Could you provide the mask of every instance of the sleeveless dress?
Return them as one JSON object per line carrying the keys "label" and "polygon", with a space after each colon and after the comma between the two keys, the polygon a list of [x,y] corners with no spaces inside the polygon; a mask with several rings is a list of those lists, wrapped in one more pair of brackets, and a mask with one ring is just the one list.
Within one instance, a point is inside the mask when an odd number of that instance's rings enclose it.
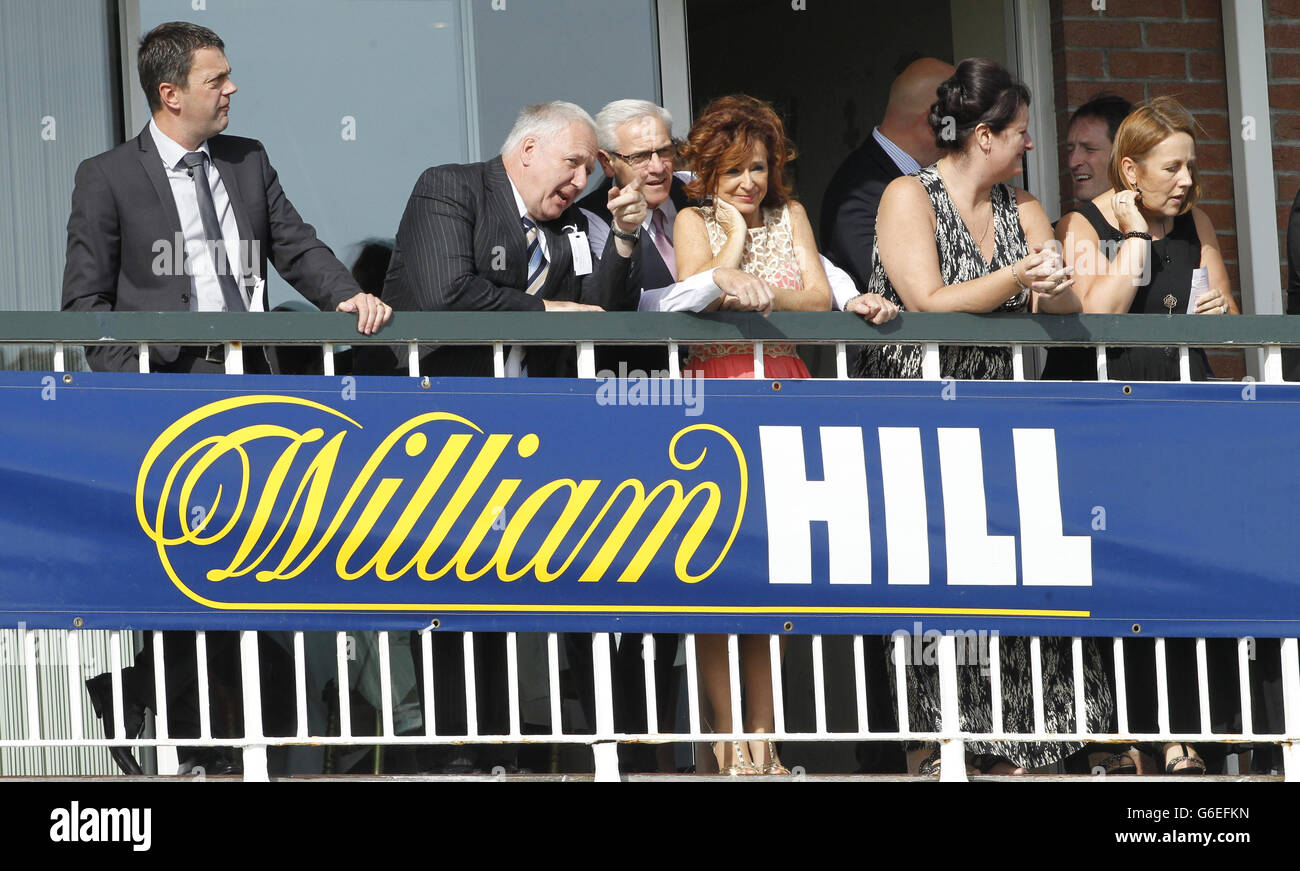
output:
{"label": "sleeveless dress", "polygon": [[[950,197],[936,167],[932,166],[913,174],[927,190],[936,218],[935,240],[945,286],[976,279],[1006,267],[1029,254],[1028,245],[1020,225],[1015,194],[1008,186],[1000,184],[992,189],[994,248],[992,263],[986,263],[976,241],[967,229]],[[940,375],[957,379],[996,380],[1009,379],[1012,375],[1011,350],[1005,347],[949,346],[940,345]],[[855,362],[853,377],[920,378],[923,349],[920,345],[872,345],[865,347]],[[881,266],[878,241],[873,244],[872,275],[866,291],[880,294],[896,304],[902,312],[907,309]],[[992,311],[1005,312],[1024,312],[1029,306],[1029,291],[1021,290]]]}
{"label": "sleeveless dress", "polygon": [[[1186,312],[1193,271],[1201,262],[1201,242],[1191,212],[1176,217],[1168,235],[1151,243],[1149,281],[1137,289],[1128,314],[1170,314],[1164,300],[1167,295],[1175,297],[1174,314]],[[1167,675],[1170,727],[1176,731],[1201,731],[1195,640],[1179,638],[1166,641]],[[1136,733],[1155,732],[1158,728],[1154,639],[1125,639],[1124,650],[1130,729]],[[1107,347],[1107,377],[1113,381],[1180,381],[1177,349],[1173,347]],[[1096,381],[1095,350],[1061,348],[1050,351],[1043,379]],[[1232,639],[1207,639],[1207,672],[1212,687],[1234,687],[1237,678],[1236,645]],[[1241,718],[1231,698],[1233,689],[1211,692],[1210,730],[1222,732],[1239,730]],[[1123,234],[1108,222],[1095,204],[1089,201],[1077,210],[1093,227],[1101,241],[1118,246]],[[1190,378],[1202,382],[1212,371],[1203,349],[1193,348],[1189,354]],[[1146,748],[1160,759],[1160,746]],[[1114,669],[1106,649],[1107,671]]]}
{"label": "sleeveless dress", "polygon": [[[945,286],[971,280],[1008,266],[1029,253],[1012,188],[999,184],[992,191],[995,250],[991,264],[985,262],[977,244],[956,209],[936,168],[931,166],[915,174],[928,193],[936,219],[935,239]],[[1011,733],[1033,731],[1032,669],[1029,638],[1001,638],[1000,651],[1004,729]],[[1070,639],[1043,638],[1040,644],[1046,731],[1075,732],[1073,674]],[[1010,348],[966,346],[940,346],[941,372],[945,377],[980,380],[1009,379],[1012,375]],[[976,663],[957,665],[960,726],[964,732],[986,732],[992,730],[990,666]],[[1087,729],[1097,732],[1113,729],[1113,701],[1101,645],[1093,639],[1083,639]],[[920,378],[922,349],[917,345],[868,346],[859,357],[853,373],[858,377]],[[1083,748],[1084,744],[1061,742],[966,742],[968,752],[1005,758],[1031,769],[1059,761]],[[914,730],[929,730],[938,728],[940,705],[939,673],[936,665],[906,665],[909,688],[909,723]],[[868,288],[905,307],[880,264],[878,242],[873,252],[873,274]],[[1028,309],[1029,291],[1023,290],[1003,302],[995,311],[1022,312]],[[886,638],[886,659],[893,670],[892,638]]]}
{"label": "sleeveless dress", "polygon": [[[742,271],[761,278],[773,286],[791,290],[803,290],[803,281],[796,257],[788,207],[784,205],[779,208],[763,208],[761,227],[748,229],[740,266]],[[732,344],[692,345],[685,369],[703,373],[704,377],[731,378],[754,378],[753,351],[751,346]],[[807,378],[812,377],[793,344],[764,343],[764,377],[770,379]],[[726,244],[727,235],[717,221],[712,205],[698,208],[707,228],[712,255],[716,256]]]}
{"label": "sleeveless dress", "polygon": [[[1201,244],[1192,213],[1188,213],[1175,218],[1172,228],[1164,238],[1151,242],[1148,260],[1150,271],[1148,283],[1138,287],[1128,314],[1170,314],[1165,302],[1165,296],[1173,296],[1176,300],[1173,310],[1175,314],[1186,312],[1191,285],[1192,271],[1200,265]],[[1138,381],[1179,381],[1179,368],[1177,347],[1107,347],[1107,371],[1109,380]],[[1043,374],[1043,380],[1096,380],[1096,357],[1093,348],[1059,348],[1050,350]],[[1092,226],[1101,242],[1113,247],[1107,249],[1116,254],[1123,234],[1108,222],[1094,203],[1089,201],[1077,210]],[[1203,349],[1191,349],[1189,356],[1191,380],[1202,382],[1211,371]]]}

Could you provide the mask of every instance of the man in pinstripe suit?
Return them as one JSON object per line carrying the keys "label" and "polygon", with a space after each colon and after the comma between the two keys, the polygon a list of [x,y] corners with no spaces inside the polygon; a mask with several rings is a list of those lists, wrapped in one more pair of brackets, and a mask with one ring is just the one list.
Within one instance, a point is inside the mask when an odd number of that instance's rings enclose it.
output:
{"label": "man in pinstripe suit", "polygon": [[[524,108],[496,158],[484,163],[438,166],[425,171],[415,185],[400,223],[383,297],[396,310],[453,311],[561,311],[636,310],[641,287],[631,260],[647,210],[639,181],[609,191],[608,206],[614,221],[614,242],[594,264],[586,238],[586,219],[575,204],[595,166],[597,150],[593,121],[585,111],[570,102],[553,102]],[[485,349],[443,347],[421,363],[425,374],[492,375],[491,357]],[[572,350],[533,348],[527,351],[526,367],[529,375],[574,375]]]}
{"label": "man in pinstripe suit", "polygon": [[[647,212],[640,179],[611,189],[606,202],[613,220],[612,241],[597,260],[586,238],[587,220],[576,205],[596,164],[597,146],[593,122],[586,112],[572,103],[555,102],[525,107],[503,145],[500,156],[484,163],[430,167],[417,181],[400,223],[382,298],[398,311],[571,311],[636,310],[641,292],[639,273],[630,262]],[[474,651],[478,726],[481,734],[505,733],[509,728],[505,634],[476,633]],[[433,655],[436,672],[434,707],[440,732],[453,735],[465,730],[464,648],[459,634],[433,633]],[[538,759],[518,758],[512,747],[497,745],[467,745],[423,752],[421,767],[453,773],[548,766],[546,747]],[[523,730],[540,730],[549,725],[544,635],[518,635]],[[488,349],[443,346],[420,361],[423,374],[492,376],[494,367]],[[534,347],[511,350],[506,373],[536,376],[569,376],[577,374],[572,350]],[[579,648],[589,637],[565,636],[571,659],[591,661]],[[578,681],[590,719],[589,680],[579,676]],[[411,649],[418,674],[421,670],[421,645],[413,639]]]}

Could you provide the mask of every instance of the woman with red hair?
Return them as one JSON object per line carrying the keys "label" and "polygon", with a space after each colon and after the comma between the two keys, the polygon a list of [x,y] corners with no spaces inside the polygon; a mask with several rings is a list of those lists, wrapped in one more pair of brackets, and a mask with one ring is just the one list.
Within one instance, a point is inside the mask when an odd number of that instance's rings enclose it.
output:
{"label": "woman with red hair", "polygon": [[[712,308],[731,311],[830,311],[832,293],[817,251],[815,239],[804,208],[791,197],[784,173],[785,164],[795,156],[778,115],[768,103],[743,94],[713,100],[694,124],[679,154],[692,167],[696,178],[686,186],[687,195],[706,205],[679,211],[673,234],[679,280],[719,266],[742,270],[762,280],[755,290],[746,290],[739,296],[724,293]],[[753,353],[747,345],[693,346],[686,367],[710,377],[742,378],[754,376]],[[764,376],[768,378],[806,378],[811,376],[792,344],[764,344]],[[875,302],[874,323],[884,323],[898,310],[874,294],[866,299]]]}
{"label": "woman with red hair", "polygon": [[[697,120],[679,153],[692,168],[696,178],[686,186],[687,195],[705,205],[678,211],[673,236],[679,280],[713,268],[737,268],[761,280],[724,296],[710,308],[733,311],[830,311],[831,291],[804,208],[790,196],[784,173],[785,164],[795,156],[780,119],[769,103],[741,94],[713,100]],[[774,732],[771,661],[768,636],[746,635],[739,638],[740,672],[744,693],[743,731],[749,735]],[[731,732],[733,724],[726,635],[699,635],[696,640],[702,688],[711,710],[714,731]],[[714,748],[719,770],[727,775],[787,774],[770,739],[748,742],[718,742]],[[754,354],[748,345],[692,346],[686,368],[709,377],[754,378]],[[764,344],[764,377],[780,379],[811,377],[793,344]],[[863,300],[876,306],[864,315],[880,324],[897,314],[897,308],[876,295]]]}

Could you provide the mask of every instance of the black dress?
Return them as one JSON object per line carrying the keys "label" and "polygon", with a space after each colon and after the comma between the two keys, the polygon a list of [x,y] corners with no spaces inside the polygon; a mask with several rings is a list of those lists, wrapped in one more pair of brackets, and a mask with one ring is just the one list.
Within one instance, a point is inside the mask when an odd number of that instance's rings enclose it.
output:
{"label": "black dress", "polygon": [[[1201,244],[1191,212],[1176,217],[1168,235],[1151,243],[1149,281],[1137,289],[1129,314],[1169,314],[1165,296],[1174,296],[1173,313],[1187,312],[1193,270],[1201,264]],[[1124,646],[1129,729],[1136,733],[1157,732],[1155,641],[1148,639],[1127,639]],[[1177,732],[1200,732],[1195,641],[1190,639],[1169,639],[1166,643],[1170,727]],[[1211,722],[1205,727],[1218,732],[1240,729],[1239,704],[1234,704],[1233,691],[1237,677],[1235,642],[1231,639],[1207,640],[1207,676],[1211,689]],[[1107,348],[1107,379],[1114,381],[1179,381],[1178,349],[1158,347]],[[1042,377],[1046,380],[1096,380],[1094,349],[1052,349]],[[1078,211],[1095,229],[1099,239],[1116,250],[1123,237],[1120,231],[1108,223],[1094,202],[1085,203]],[[1191,380],[1202,382],[1211,371],[1203,349],[1191,349],[1189,356]],[[1103,647],[1109,673],[1113,674],[1110,645]],[[1222,748],[1201,747],[1206,756],[1222,755]],[[1158,746],[1150,750],[1158,756]]]}
{"label": "black dress", "polygon": [[[1029,253],[1013,189],[1000,184],[992,189],[995,253],[987,263],[957,210],[936,167],[927,167],[915,175],[927,190],[936,219],[935,241],[945,286],[975,279],[1012,264]],[[1040,641],[1046,732],[1075,732],[1073,669],[1069,638],[1044,638]],[[1000,649],[1004,729],[1011,733],[1033,731],[1033,707],[1030,641],[1026,638],[1003,638]],[[977,733],[992,731],[990,665],[959,657],[958,674],[959,721],[962,731]],[[945,377],[980,380],[1010,379],[1013,372],[1009,347],[940,346],[941,373]],[[1092,638],[1083,642],[1087,731],[1100,732],[1113,728],[1113,702],[1100,645]],[[966,741],[966,749],[973,754],[1003,757],[1030,769],[1064,759],[1084,746],[1078,742],[1022,741],[1004,742]],[[868,345],[856,362],[854,376],[900,378],[921,377],[922,347],[915,345]],[[909,692],[909,723],[915,731],[936,729],[940,707],[939,670],[930,664],[907,665]],[[868,288],[905,308],[880,263],[878,243],[873,253],[872,278]],[[1028,308],[1029,291],[1023,290],[1003,302],[996,311],[1023,312]],[[885,640],[887,651],[893,648],[891,638]]]}
{"label": "black dress", "polygon": [[[1166,297],[1174,297],[1173,313],[1186,312],[1193,270],[1199,266],[1201,258],[1201,244],[1191,212],[1176,217],[1170,232],[1164,238],[1152,242],[1148,262],[1150,271],[1147,283],[1138,287],[1128,314],[1169,314]],[[1178,350],[1173,347],[1145,347],[1119,348],[1107,347],[1108,380],[1139,381],[1179,381]],[[1043,380],[1096,380],[1096,357],[1093,348],[1059,348],[1051,350],[1042,376]],[[1109,224],[1095,204],[1090,201],[1077,210],[1093,227],[1106,250],[1115,253],[1122,239],[1121,231]],[[1211,371],[1203,349],[1192,349],[1189,358],[1191,380],[1202,382]]]}

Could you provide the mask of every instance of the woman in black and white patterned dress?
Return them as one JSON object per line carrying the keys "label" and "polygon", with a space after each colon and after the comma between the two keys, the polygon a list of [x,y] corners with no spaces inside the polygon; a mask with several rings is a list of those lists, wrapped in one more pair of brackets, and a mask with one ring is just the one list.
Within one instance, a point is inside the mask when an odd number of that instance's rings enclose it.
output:
{"label": "woman in black and white patterned dress", "polygon": [[[1021,172],[1023,153],[1033,146],[1027,133],[1029,92],[993,60],[967,59],[939,89],[929,117],[943,155],[935,165],[891,182],[881,198],[869,291],[883,295],[904,310],[960,312],[1078,312],[1080,308],[1069,269],[1063,268],[1058,250],[1045,244],[1054,238],[1050,222],[1036,198],[1003,182]],[[1069,640],[1044,638],[1041,645],[1046,731],[1075,732],[1073,687]],[[1029,640],[1009,637],[1000,644],[1004,726],[1010,732],[1033,731]],[[1081,749],[1081,744],[1054,742],[970,742],[966,743],[981,770],[1008,773],[1050,764]],[[1011,379],[1011,349],[973,346],[940,346],[940,375],[958,379]],[[862,352],[853,371],[857,377],[921,378],[923,350],[917,345],[875,345]],[[962,731],[991,731],[990,682],[987,671],[973,664],[957,667]],[[937,728],[939,709],[939,675],[933,666],[909,666],[909,721],[914,729]],[[1113,702],[1098,646],[1084,642],[1088,730],[1101,732],[1109,726]],[[937,772],[938,757],[932,745],[909,746],[909,770]]]}

